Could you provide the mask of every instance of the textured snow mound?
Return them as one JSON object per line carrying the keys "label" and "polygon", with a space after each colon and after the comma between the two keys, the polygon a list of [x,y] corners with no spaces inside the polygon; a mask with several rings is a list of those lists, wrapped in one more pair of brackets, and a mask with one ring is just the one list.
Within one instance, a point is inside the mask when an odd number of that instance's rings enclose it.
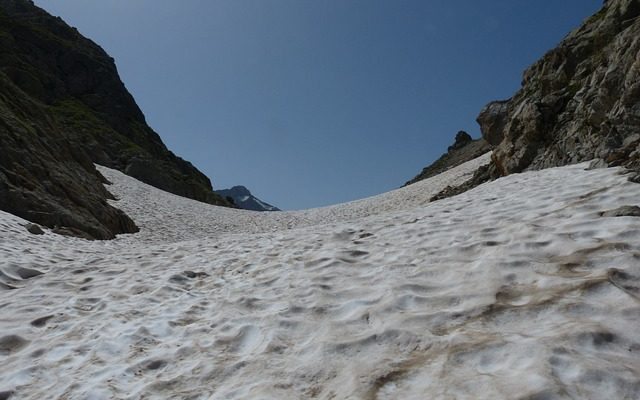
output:
{"label": "textured snow mound", "polygon": [[19,218],[0,212],[0,325],[0,391],[13,392],[16,399],[150,399],[302,399],[353,399],[640,398],[640,219],[632,217],[602,217],[601,212],[638,202],[640,185],[627,182],[618,169],[587,170],[579,165],[509,176],[453,198],[427,204],[429,196],[446,185],[469,178],[474,162],[449,173],[381,196],[337,206],[301,212],[269,214],[223,209],[165,194],[113,171],[105,170],[121,206],[142,228],[141,234],[124,235],[112,242],[92,242],[53,235],[31,236]]}

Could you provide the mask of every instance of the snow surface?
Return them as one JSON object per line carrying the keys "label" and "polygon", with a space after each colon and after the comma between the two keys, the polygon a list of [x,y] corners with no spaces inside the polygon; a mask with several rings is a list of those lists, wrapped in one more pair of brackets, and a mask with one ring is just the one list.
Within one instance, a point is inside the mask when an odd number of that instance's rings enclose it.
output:
{"label": "snow surface", "polygon": [[28,234],[21,219],[0,211],[0,393],[0,398],[33,399],[436,399],[557,398],[636,399],[640,397],[640,218],[604,218],[599,213],[624,205],[635,205],[640,196],[640,185],[629,183],[619,169],[585,170],[585,164],[509,176],[449,199],[428,203],[428,199],[446,185],[463,182],[489,156],[484,156],[433,178],[375,197],[341,205],[298,212],[261,213],[215,207],[164,193],[113,170],[99,168],[113,183],[108,189],[121,200],[113,203],[127,212],[141,226],[141,232],[100,243],[50,234],[39,236]]}

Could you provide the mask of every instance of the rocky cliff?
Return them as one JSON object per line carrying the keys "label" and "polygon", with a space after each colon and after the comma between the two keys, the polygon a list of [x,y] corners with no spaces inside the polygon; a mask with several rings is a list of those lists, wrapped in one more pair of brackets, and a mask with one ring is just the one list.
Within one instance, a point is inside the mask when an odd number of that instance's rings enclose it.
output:
{"label": "rocky cliff", "polygon": [[0,208],[32,221],[51,227],[66,226],[100,239],[112,238],[115,234],[136,231],[135,224],[122,213],[107,204],[108,193],[102,186],[104,179],[95,169],[92,162],[118,169],[145,182],[172,193],[214,204],[229,205],[226,201],[213,192],[209,179],[194,167],[168,150],[159,137],[146,123],[144,116],[119,78],[114,61],[96,44],[85,38],[58,18],[53,17],[27,0],[0,0]]}
{"label": "rocky cliff", "polygon": [[607,0],[600,11],[584,22],[580,28],[571,33],[554,49],[524,72],[522,87],[510,100],[489,103],[482,111],[478,119],[484,138],[494,147],[492,173],[495,177],[525,170],[558,166],[598,158],[608,165],[638,165],[640,136],[640,0]]}

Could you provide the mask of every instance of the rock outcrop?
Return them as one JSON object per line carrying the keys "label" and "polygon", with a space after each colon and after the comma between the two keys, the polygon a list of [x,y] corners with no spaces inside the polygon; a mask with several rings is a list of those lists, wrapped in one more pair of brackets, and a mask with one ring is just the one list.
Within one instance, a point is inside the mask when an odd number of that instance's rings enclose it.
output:
{"label": "rock outcrop", "polygon": [[472,137],[466,132],[464,131],[460,131],[456,134],[454,144],[448,147],[448,152],[451,152],[458,149],[465,147],[465,146],[473,141]]}
{"label": "rock outcrop", "polygon": [[598,13],[586,20],[580,28],[571,33],[554,49],[549,52],[524,73],[522,88],[509,100],[490,103],[482,111],[478,119],[484,139],[495,147],[493,154],[494,173],[498,175],[575,163],[601,157],[608,165],[638,165],[640,158],[640,48],[640,0],[608,0]]}
{"label": "rock outcrop", "polygon": [[271,205],[257,198],[244,186],[235,186],[230,189],[217,190],[216,193],[217,193],[225,198],[234,205],[241,209],[256,211],[281,211],[276,207]]}
{"label": "rock outcrop", "polygon": [[478,157],[491,149],[490,145],[482,138],[474,140],[469,134],[463,131],[459,131],[456,135],[454,144],[448,148],[448,151],[432,164],[424,168],[419,174],[403,185],[406,186],[439,174],[449,169],[457,166]]}
{"label": "rock outcrop", "polygon": [[110,195],[103,187],[104,179],[96,170],[93,163],[115,168],[152,185],[175,194],[218,205],[229,205],[225,200],[213,192],[209,179],[194,167],[168,150],[159,137],[146,123],[144,116],[119,78],[114,61],[97,45],[57,18],[53,17],[27,0],[0,0],[0,209],[49,227],[68,227],[99,239],[113,238],[115,234],[137,231],[136,226],[126,215],[106,203]]}

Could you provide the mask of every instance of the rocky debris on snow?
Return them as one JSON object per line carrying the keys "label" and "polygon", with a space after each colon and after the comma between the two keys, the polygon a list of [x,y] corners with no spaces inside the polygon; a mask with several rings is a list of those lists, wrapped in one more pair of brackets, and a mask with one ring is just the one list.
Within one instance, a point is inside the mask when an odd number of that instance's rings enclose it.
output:
{"label": "rocky debris on snow", "polygon": [[628,179],[629,181],[635,183],[640,183],[640,172],[636,170],[634,170],[633,172],[632,170],[632,174]]}
{"label": "rocky debris on snow", "polygon": [[640,207],[636,206],[630,206],[626,205],[628,206],[623,206],[618,208],[601,213],[601,216],[606,217],[623,217],[627,216],[634,217],[640,217]]}
{"label": "rocky debris on snow", "polygon": [[28,224],[24,226],[28,232],[32,234],[38,235],[42,235],[45,233],[44,232],[41,227],[36,224]]}
{"label": "rocky debris on snow", "polygon": [[14,392],[12,391],[0,391],[0,400],[8,400],[13,396]]}
{"label": "rocky debris on snow", "polygon": [[431,197],[429,201],[435,201],[458,195],[467,191],[483,183],[491,181],[493,176],[492,172],[494,167],[490,164],[479,166],[470,179],[460,184],[451,186],[447,186],[436,194]]}
{"label": "rocky debris on snow", "polygon": [[50,231],[60,235],[80,238],[88,240],[95,240],[95,238],[89,234],[82,230],[76,228],[70,227],[60,227],[56,226]]}
{"label": "rocky debris on snow", "polygon": [[607,168],[609,167],[608,163],[604,160],[600,158],[597,158],[595,159],[589,163],[588,169],[590,170],[594,169]]}
{"label": "rocky debris on snow", "polygon": [[7,335],[0,338],[0,355],[9,355],[13,353],[17,352],[28,345],[29,341],[17,335]]}

